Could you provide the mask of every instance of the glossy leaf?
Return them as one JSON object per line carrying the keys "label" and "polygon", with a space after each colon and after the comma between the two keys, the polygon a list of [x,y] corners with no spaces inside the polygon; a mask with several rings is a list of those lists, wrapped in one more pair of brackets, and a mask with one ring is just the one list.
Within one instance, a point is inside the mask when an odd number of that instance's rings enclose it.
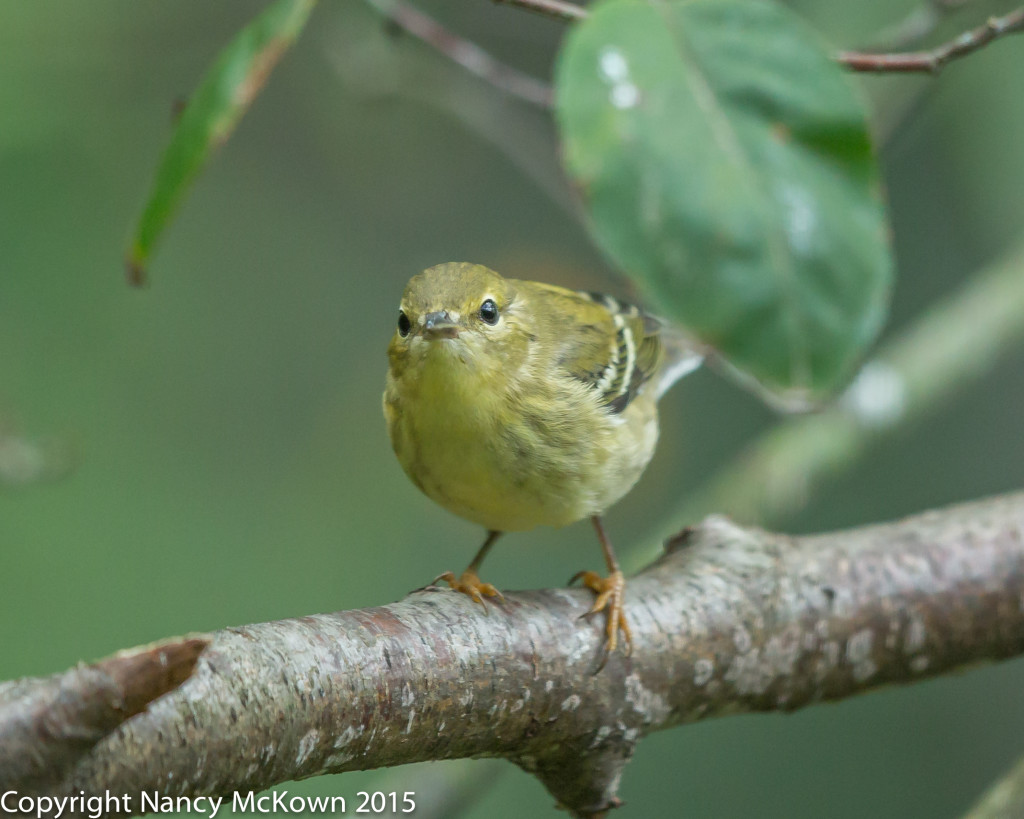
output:
{"label": "glossy leaf", "polygon": [[226,141],[243,115],[262,88],[276,63],[294,41],[304,26],[316,0],[276,0],[238,34],[222,52],[181,114],[169,144],[163,155],[148,201],[136,227],[126,260],[129,279],[134,285],[145,281],[145,269],[156,243],[173,216],[184,195],[214,148]]}
{"label": "glossy leaf", "polygon": [[736,367],[790,403],[814,402],[841,385],[877,334],[886,312],[891,275],[888,232],[876,165],[867,134],[864,109],[850,81],[812,30],[787,8],[762,0],[700,0],[688,1],[609,0],[596,5],[586,20],[573,26],[560,58],[557,74],[557,112],[568,170],[584,193],[595,239],[611,258],[641,285],[658,309],[677,320]]}

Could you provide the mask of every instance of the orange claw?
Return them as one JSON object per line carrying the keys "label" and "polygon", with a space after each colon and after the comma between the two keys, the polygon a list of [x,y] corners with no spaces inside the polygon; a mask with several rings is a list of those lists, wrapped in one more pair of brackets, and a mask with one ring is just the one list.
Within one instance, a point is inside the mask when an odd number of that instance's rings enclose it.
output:
{"label": "orange claw", "polygon": [[458,578],[450,571],[440,574],[433,582],[445,581],[453,590],[467,595],[473,600],[483,606],[486,613],[487,608],[482,596],[495,597],[504,602],[503,594],[490,583],[482,583],[475,572],[467,570]]}
{"label": "orange claw", "polygon": [[618,647],[618,631],[622,631],[627,657],[632,653],[632,639],[631,632],[623,611],[625,580],[621,571],[616,570],[605,578],[592,571],[580,571],[569,580],[570,584],[578,579],[582,580],[583,585],[595,592],[597,597],[591,609],[581,617],[588,617],[607,609],[605,657]]}

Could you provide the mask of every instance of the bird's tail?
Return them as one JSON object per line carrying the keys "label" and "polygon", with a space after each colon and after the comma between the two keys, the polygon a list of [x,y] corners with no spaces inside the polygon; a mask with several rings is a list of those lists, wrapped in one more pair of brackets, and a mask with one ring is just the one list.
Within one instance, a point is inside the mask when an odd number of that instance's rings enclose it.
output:
{"label": "bird's tail", "polygon": [[663,353],[663,359],[656,379],[656,395],[658,399],[679,380],[699,368],[704,361],[705,353],[702,345],[676,327],[663,322],[660,334]]}

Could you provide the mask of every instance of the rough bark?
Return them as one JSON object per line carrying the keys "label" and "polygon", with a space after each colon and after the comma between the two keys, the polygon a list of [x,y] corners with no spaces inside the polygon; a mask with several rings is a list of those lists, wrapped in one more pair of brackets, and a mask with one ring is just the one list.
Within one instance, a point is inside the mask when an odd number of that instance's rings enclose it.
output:
{"label": "rough bark", "polygon": [[[663,557],[627,584],[627,611],[634,634],[633,655],[614,654],[598,674],[603,623],[577,620],[592,600],[585,591],[558,589],[506,594],[505,602],[484,608],[453,592],[423,589],[392,605],[233,628],[192,639],[208,641],[190,678],[160,699],[123,697],[150,704],[77,755],[28,774],[0,764],[0,790],[54,794],[157,791],[167,795],[222,795],[318,774],[468,756],[504,757],[538,776],[558,801],[576,816],[598,816],[615,805],[618,780],[639,739],[650,732],[713,716],[749,711],[789,710],[894,683],[912,682],[969,664],[1013,656],[1024,651],[1024,494],[1015,494],[878,525],[818,536],[792,537],[739,527],[715,517],[676,538]],[[55,689],[67,700],[84,675],[78,669],[49,679],[19,681],[0,688],[0,747],[15,737],[33,737],[36,757],[61,761],[45,749],[55,731],[31,730],[32,720],[61,720],[51,705]]]}
{"label": "rough bark", "polygon": [[0,684],[0,782],[13,781],[24,790],[42,790],[49,785],[55,772],[65,770],[125,720],[143,712],[154,700],[176,688],[188,679],[208,641],[201,638],[182,638],[126,651],[91,665],[81,665],[61,674],[41,680],[27,679]]}

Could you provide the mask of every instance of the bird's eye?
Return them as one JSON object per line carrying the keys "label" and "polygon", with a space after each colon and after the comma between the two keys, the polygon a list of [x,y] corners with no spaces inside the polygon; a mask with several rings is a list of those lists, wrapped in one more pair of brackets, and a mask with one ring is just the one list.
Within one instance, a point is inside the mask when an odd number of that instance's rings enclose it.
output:
{"label": "bird's eye", "polygon": [[408,317],[403,310],[400,310],[399,314],[397,327],[399,335],[404,338],[408,336],[411,328],[411,323]]}
{"label": "bird's eye", "polygon": [[486,299],[480,307],[479,313],[481,320],[490,325],[495,325],[499,317],[499,311],[497,306],[492,299]]}

